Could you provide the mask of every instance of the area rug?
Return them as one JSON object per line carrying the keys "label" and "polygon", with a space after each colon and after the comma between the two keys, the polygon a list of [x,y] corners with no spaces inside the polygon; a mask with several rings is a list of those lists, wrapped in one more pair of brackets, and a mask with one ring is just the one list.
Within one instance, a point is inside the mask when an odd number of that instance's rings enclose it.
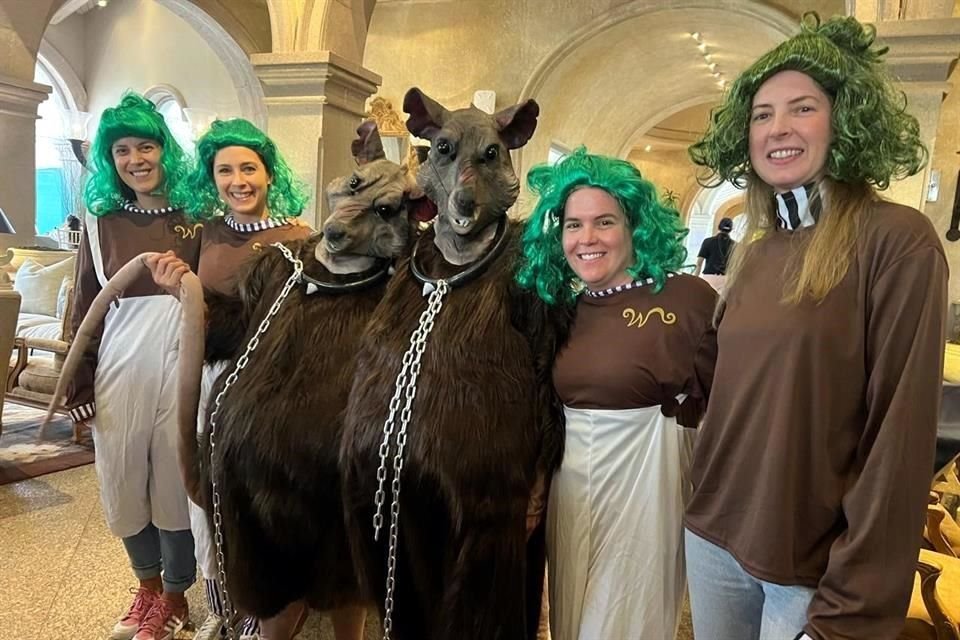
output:
{"label": "area rug", "polygon": [[41,443],[37,438],[39,426],[44,416],[44,411],[4,402],[2,434],[0,438],[0,485],[6,484],[92,463],[95,459],[92,441],[88,436],[79,443],[73,443],[73,431],[70,418],[58,414],[48,427],[46,439]]}

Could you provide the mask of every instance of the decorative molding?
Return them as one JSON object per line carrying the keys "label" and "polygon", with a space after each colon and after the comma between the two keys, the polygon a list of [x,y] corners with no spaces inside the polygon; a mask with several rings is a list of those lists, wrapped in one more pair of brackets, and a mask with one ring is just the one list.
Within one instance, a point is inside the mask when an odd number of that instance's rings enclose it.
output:
{"label": "decorative molding", "polygon": [[75,111],[86,111],[87,105],[87,94],[83,83],[70,63],[47,39],[42,38],[38,53],[37,62],[43,65],[51,77],[55,80],[69,107]]}
{"label": "decorative molding", "polygon": [[51,92],[51,88],[42,84],[17,79],[4,75],[0,75],[0,114],[32,120],[37,120],[37,108],[39,104],[46,100]]}
{"label": "decorative molding", "polygon": [[409,134],[400,114],[394,110],[392,103],[388,100],[380,96],[374,96],[370,102],[366,117],[373,119],[381,136],[407,138]]}
{"label": "decorative molding", "polygon": [[380,76],[329,51],[314,52],[290,52],[267,54],[256,54],[250,57],[256,73],[263,87],[265,102],[269,105],[302,105],[331,106],[362,118],[366,113],[364,106],[369,96],[375,93],[381,81]]}

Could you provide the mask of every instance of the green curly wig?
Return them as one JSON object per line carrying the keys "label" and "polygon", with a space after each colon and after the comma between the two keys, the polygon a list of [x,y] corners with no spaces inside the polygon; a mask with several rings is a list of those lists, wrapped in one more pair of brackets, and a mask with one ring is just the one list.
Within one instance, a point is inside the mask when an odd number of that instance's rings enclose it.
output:
{"label": "green curly wig", "polygon": [[133,92],[126,92],[117,106],[104,110],[90,152],[91,172],[84,187],[84,199],[87,209],[93,214],[99,216],[119,210],[126,201],[136,201],[136,195],[118,176],[112,154],[112,146],[119,139],[131,136],[156,141],[162,149],[160,164],[164,172],[164,182],[161,188],[169,197],[171,205],[180,208],[183,202],[173,195],[189,169],[184,152],[174,138],[161,115],[152,102]]}
{"label": "green curly wig", "polygon": [[712,111],[709,127],[703,138],[688,149],[692,162],[712,170],[703,186],[714,186],[726,180],[742,188],[752,170],[749,159],[748,134],[753,99],[760,86],[775,73],[787,70],[801,71],[817,82],[831,99],[833,139],[825,171],[826,175],[840,182],[863,182],[885,189],[892,180],[916,174],[925,164],[928,153],[920,138],[918,121],[906,112],[906,96],[896,89],[882,59],[888,48],[874,46],[876,34],[872,26],[864,26],[852,17],[833,17],[822,24],[817,13],[807,13],[802,17],[800,33],[765,54],[738,77],[731,87],[722,105]]}
{"label": "green curly wig", "polygon": [[540,197],[524,228],[522,239],[522,255],[516,279],[522,288],[533,290],[549,305],[573,305],[579,293],[578,279],[565,258],[562,246],[562,220],[567,199],[577,189],[591,187],[602,189],[614,197],[624,212],[631,231],[635,262],[626,270],[634,278],[653,278],[656,292],[663,288],[668,272],[680,270],[687,256],[682,242],[687,234],[677,211],[661,202],[653,184],[643,178],[637,168],[628,162],[611,157],[589,154],[584,147],[580,147],[556,165],[541,164],[530,169],[527,179],[528,186]]}
{"label": "green curly wig", "polygon": [[267,192],[267,207],[269,216],[279,218],[299,216],[307,201],[306,189],[297,181],[293,173],[281,155],[272,139],[246,119],[214,120],[209,130],[197,141],[195,166],[180,187],[187,213],[196,218],[210,218],[220,211],[226,211],[227,207],[219,195],[213,173],[214,160],[218,152],[226,147],[237,146],[249,148],[259,156],[272,180]]}

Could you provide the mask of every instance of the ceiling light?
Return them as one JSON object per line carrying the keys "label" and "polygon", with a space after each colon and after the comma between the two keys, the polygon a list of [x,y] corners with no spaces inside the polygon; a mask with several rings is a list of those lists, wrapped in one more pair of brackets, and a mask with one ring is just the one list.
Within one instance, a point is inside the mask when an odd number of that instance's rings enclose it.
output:
{"label": "ceiling light", "polygon": [[712,73],[713,77],[720,79],[719,78],[721,77],[721,73],[717,71],[715,71]]}
{"label": "ceiling light", "polygon": [[708,63],[712,62],[712,54],[706,53],[704,53],[703,56],[706,62],[708,62]]}
{"label": "ceiling light", "polygon": [[644,147],[644,151],[647,152],[651,152],[653,148],[652,149],[652,145],[649,145],[649,144]]}
{"label": "ceiling light", "polygon": [[698,42],[702,42],[702,35],[698,32],[694,32],[690,34],[693,39]]}
{"label": "ceiling light", "polygon": [[722,79],[718,81],[717,84],[721,89],[725,88],[727,81],[724,79]]}
{"label": "ceiling light", "polygon": [[717,63],[713,62],[712,62],[707,65],[711,72],[716,72],[717,67]]}
{"label": "ceiling light", "polygon": [[697,47],[701,52],[702,53],[706,54],[707,52],[707,46],[705,43],[701,42],[697,45]]}
{"label": "ceiling light", "polygon": [[97,0],[96,5],[101,8],[106,7],[108,4],[109,0]]}

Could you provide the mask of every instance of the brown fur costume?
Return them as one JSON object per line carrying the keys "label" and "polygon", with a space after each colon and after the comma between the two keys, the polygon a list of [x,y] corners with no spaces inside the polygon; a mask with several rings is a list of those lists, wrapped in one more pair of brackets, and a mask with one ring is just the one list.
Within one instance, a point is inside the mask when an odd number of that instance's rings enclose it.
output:
{"label": "brown fur costume", "polygon": [[[235,384],[227,391],[218,414],[214,466],[220,493],[228,590],[235,607],[262,618],[274,616],[289,603],[305,597],[315,608],[328,609],[362,602],[344,531],[337,459],[343,411],[353,375],[361,332],[386,289],[386,276],[371,286],[346,293],[308,292],[305,283],[293,287]],[[320,282],[346,283],[383,271],[381,262],[361,273],[334,276],[325,265],[344,259],[366,261],[365,255],[392,259],[407,251],[409,230],[408,207],[415,186],[404,168],[383,159],[382,147],[373,159],[354,152],[361,164],[353,175],[336,180],[326,189],[333,213],[324,227],[324,234],[286,245],[303,261],[305,275]],[[208,358],[217,360],[229,353],[230,365],[217,381],[210,398],[215,398],[294,268],[277,249],[266,247],[248,275],[239,281],[239,300],[208,297],[210,327],[207,345]],[[211,504],[209,439],[201,438],[204,503]]]}
{"label": "brown fur costume", "polygon": [[[508,223],[505,250],[483,273],[447,293],[423,354],[418,389],[407,437],[401,492],[393,632],[395,640],[519,640],[536,636],[543,577],[542,523],[528,544],[525,527],[528,504],[538,473],[548,476],[558,466],[562,450],[562,413],[553,393],[549,375],[558,340],[540,302],[514,285],[514,268],[519,252],[520,226]],[[422,272],[434,278],[451,276],[469,267],[449,264],[435,243],[446,216],[465,220],[479,232],[502,221],[518,189],[507,150],[524,144],[535,126],[536,103],[529,103],[490,117],[474,109],[449,112],[412,89],[403,108],[412,113],[408,126],[415,135],[428,135],[434,144],[427,162],[419,170],[418,181],[440,210],[437,225],[418,240],[416,260]],[[374,541],[372,522],[383,428],[404,352],[427,302],[406,261],[400,265],[365,334],[347,410],[341,456],[348,526],[358,568],[383,612],[389,531],[381,531],[379,543]],[[383,517],[389,522],[391,493],[388,479]],[[411,101],[428,101],[433,117]],[[518,133],[513,125],[525,117],[526,132]],[[489,145],[500,145],[502,153],[494,158]],[[451,150],[445,159],[438,157],[438,148]],[[464,177],[478,183],[463,189]]]}

